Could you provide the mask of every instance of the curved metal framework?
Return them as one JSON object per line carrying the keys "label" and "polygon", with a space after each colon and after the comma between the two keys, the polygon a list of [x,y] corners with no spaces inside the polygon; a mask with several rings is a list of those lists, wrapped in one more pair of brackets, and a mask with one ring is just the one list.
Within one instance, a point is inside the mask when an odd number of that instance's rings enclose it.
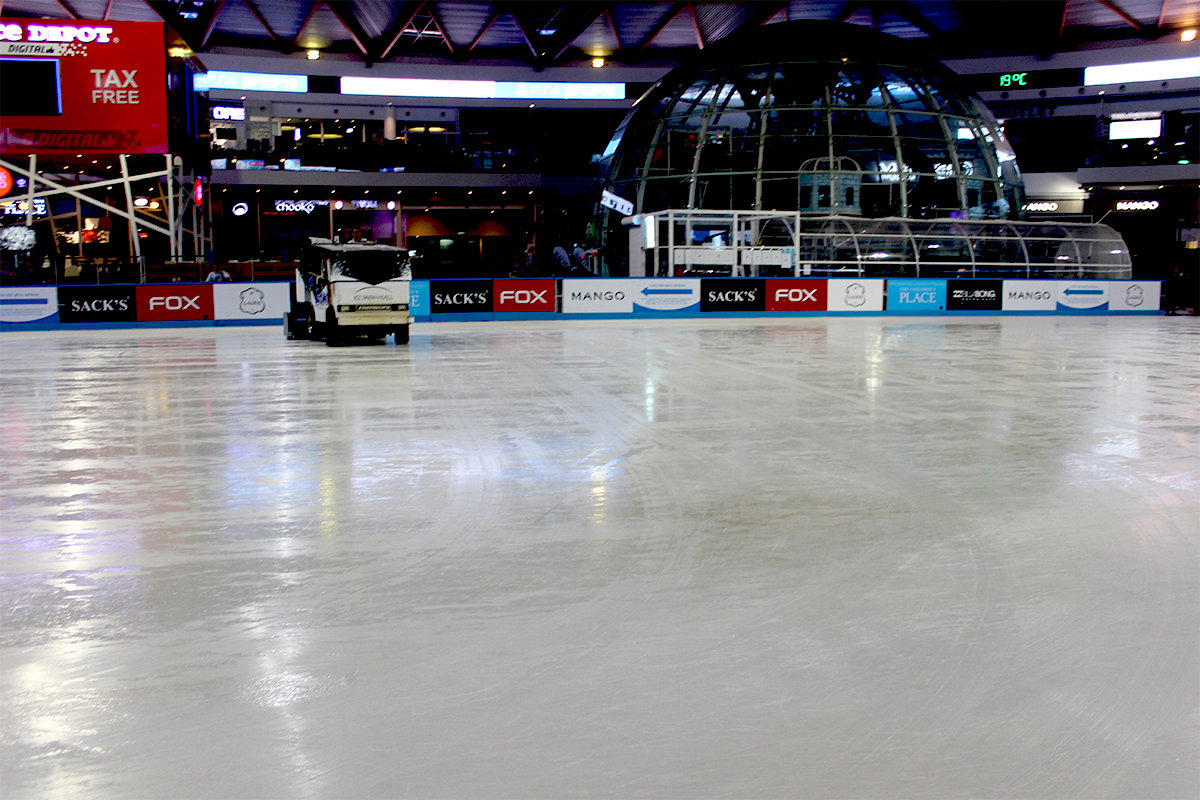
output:
{"label": "curved metal framework", "polygon": [[1051,223],[985,220],[824,217],[811,217],[796,213],[678,209],[642,216],[639,221],[648,261],[647,271],[658,275],[786,276],[803,277],[995,277],[1065,279],[1130,279],[1132,261],[1118,232],[1103,224]]}

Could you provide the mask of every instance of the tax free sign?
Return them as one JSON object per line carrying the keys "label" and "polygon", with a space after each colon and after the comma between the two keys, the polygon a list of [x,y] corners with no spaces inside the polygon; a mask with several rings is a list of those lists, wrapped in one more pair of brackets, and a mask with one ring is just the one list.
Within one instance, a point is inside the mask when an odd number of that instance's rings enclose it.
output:
{"label": "tax free sign", "polygon": [[0,72],[5,96],[0,98],[0,152],[19,154],[128,154],[167,153],[166,55],[163,23],[84,20],[37,20],[0,17]]}

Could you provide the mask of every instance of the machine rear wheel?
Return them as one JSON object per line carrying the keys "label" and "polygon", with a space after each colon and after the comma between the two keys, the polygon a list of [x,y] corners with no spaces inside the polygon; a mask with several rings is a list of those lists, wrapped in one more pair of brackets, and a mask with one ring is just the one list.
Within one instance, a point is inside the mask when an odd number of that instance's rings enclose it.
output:
{"label": "machine rear wheel", "polygon": [[324,336],[326,345],[332,347],[341,345],[344,341],[344,335],[337,323],[335,314],[332,309],[328,309],[326,315],[326,321],[324,327]]}
{"label": "machine rear wheel", "polygon": [[406,325],[398,327],[394,329],[394,340],[397,345],[406,344],[409,342],[409,325]]}

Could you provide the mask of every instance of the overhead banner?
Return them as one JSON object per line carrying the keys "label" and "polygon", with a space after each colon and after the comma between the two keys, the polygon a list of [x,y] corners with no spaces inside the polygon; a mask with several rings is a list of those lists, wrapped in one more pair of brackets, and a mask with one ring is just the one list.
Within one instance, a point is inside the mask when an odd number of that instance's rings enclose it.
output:
{"label": "overhead banner", "polygon": [[0,21],[0,152],[18,154],[134,154],[167,153],[166,61],[163,23],[84,20],[51,20],[2,17]]}

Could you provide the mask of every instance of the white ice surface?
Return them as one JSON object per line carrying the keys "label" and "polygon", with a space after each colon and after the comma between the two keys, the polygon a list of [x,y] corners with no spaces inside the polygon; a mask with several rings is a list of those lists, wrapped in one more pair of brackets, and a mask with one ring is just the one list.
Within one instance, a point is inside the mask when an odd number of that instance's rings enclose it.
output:
{"label": "white ice surface", "polygon": [[0,337],[0,794],[5,800],[97,798],[1192,798],[1200,797],[1200,319],[1155,317],[909,319],[871,318],[416,325],[410,346],[329,347],[285,340],[277,328],[6,333]]}

